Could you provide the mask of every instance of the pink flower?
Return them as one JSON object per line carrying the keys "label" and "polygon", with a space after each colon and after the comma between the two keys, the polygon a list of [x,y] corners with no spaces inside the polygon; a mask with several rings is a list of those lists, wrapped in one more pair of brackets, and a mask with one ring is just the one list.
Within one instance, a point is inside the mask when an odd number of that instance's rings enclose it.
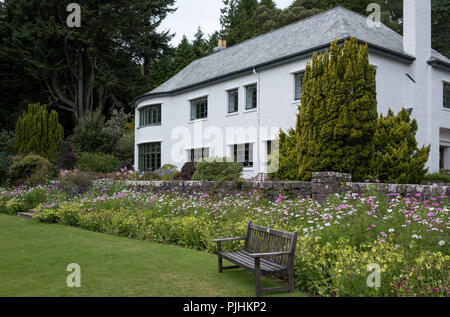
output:
{"label": "pink flower", "polygon": [[385,243],[386,241],[383,239],[380,240],[381,243]]}
{"label": "pink flower", "polygon": [[431,212],[426,215],[431,218],[435,215],[433,212],[432,212]]}

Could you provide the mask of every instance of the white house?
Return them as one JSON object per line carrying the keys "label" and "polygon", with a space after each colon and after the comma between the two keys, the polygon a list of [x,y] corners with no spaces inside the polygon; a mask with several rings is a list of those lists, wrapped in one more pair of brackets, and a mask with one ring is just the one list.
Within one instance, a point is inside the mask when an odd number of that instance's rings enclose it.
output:
{"label": "white house", "polygon": [[420,125],[417,137],[419,144],[431,144],[431,151],[428,165],[430,172],[436,172],[441,168],[450,168],[450,60],[431,48],[431,0],[404,0],[404,37],[381,24],[368,23],[367,17],[339,7],[272,31],[228,48],[222,45],[212,54],[193,62],[169,80],[154,90],[135,99],[136,121],[135,168],[141,171],[155,169],[165,164],[172,164],[181,168],[185,162],[207,157],[226,157],[244,164],[244,177],[250,177],[267,172],[267,158],[280,129],[285,131],[295,126],[301,90],[302,74],[314,51],[325,50],[335,38],[340,42],[353,36],[362,43],[368,43],[370,63],[377,67],[377,91],[378,111],[385,114],[390,107],[396,113],[403,107],[409,109]]}

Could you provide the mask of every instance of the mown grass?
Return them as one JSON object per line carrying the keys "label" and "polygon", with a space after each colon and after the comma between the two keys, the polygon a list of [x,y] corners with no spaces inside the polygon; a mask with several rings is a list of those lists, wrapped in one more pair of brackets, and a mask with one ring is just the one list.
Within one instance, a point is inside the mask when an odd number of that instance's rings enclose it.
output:
{"label": "mown grass", "polygon": [[[0,214],[0,297],[26,297],[31,296],[54,297],[90,296],[107,297],[113,296],[134,297],[231,297],[254,297],[254,280],[252,274],[241,269],[228,271],[221,274],[217,274],[217,259],[215,255],[193,250],[135,240],[109,235],[86,231],[71,227],[52,224],[43,224],[38,222]],[[81,267],[81,288],[67,288],[66,279],[70,272],[66,272],[66,266],[71,263],[78,263]],[[282,284],[268,278],[263,278],[263,287],[278,286]],[[297,291],[293,293],[280,293],[266,296],[306,296]]]}

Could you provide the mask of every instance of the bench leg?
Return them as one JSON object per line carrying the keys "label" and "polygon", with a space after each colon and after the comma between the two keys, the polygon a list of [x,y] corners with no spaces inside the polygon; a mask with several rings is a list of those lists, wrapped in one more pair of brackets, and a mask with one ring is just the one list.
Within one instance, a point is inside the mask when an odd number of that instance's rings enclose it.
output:
{"label": "bench leg", "polygon": [[293,269],[290,269],[289,271],[288,280],[289,292],[294,292],[294,282]]}
{"label": "bench leg", "polygon": [[256,297],[260,297],[261,295],[261,277],[260,264],[260,260],[259,258],[255,258],[255,274],[254,272],[255,278],[255,295]]}
{"label": "bench leg", "polygon": [[221,256],[218,256],[218,272],[221,273],[223,272],[223,260]]}

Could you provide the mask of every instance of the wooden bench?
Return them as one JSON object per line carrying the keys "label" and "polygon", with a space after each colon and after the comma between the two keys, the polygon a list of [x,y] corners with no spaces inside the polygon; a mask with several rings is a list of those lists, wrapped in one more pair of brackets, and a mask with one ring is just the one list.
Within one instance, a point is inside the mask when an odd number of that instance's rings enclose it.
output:
{"label": "wooden bench", "polygon": [[[288,233],[277,230],[256,225],[249,222],[246,237],[219,239],[212,240],[218,244],[218,270],[221,274],[225,269],[243,268],[249,271],[253,272],[255,279],[256,297],[260,297],[262,292],[294,291],[294,283],[293,274],[294,258],[298,233]],[[261,275],[274,276],[279,277],[288,275],[288,281],[287,286],[268,288],[261,288],[260,280]],[[226,252],[222,251],[222,242],[245,240],[244,249],[236,252]],[[223,258],[236,265],[225,267],[223,266]]]}

